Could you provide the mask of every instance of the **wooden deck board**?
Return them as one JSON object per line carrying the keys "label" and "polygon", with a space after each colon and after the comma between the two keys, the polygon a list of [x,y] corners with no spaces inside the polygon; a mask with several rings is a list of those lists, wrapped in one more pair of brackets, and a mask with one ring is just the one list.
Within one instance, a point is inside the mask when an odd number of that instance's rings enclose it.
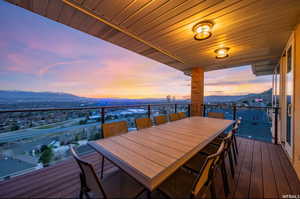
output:
{"label": "wooden deck board", "polygon": [[[299,194],[300,190],[300,183],[281,146],[263,142],[242,138],[238,138],[239,150],[238,163],[235,168],[235,176],[234,181],[230,175],[227,176],[231,179],[230,186],[231,193],[228,198],[281,198],[283,194]],[[35,198],[73,198],[78,196],[79,191],[78,166],[71,160],[67,160],[52,166],[4,181],[0,181],[0,198],[30,197]],[[101,156],[97,153],[92,153],[83,156],[84,159],[93,163],[98,173],[100,172]],[[220,198],[224,198],[222,179],[219,179],[221,183],[217,183],[217,192]],[[105,162],[105,172],[114,167],[107,159]],[[229,174],[230,174],[229,166],[227,168]]]}
{"label": "wooden deck board", "polygon": [[293,195],[300,195],[300,184],[298,183],[299,181],[297,177],[297,175],[295,171],[290,163],[288,158],[285,154],[280,151],[283,150],[277,147],[277,154],[279,154],[280,164],[281,162],[281,167],[283,170],[287,180],[288,180],[289,184],[289,186]]}
{"label": "wooden deck board", "polygon": [[263,189],[260,188],[264,185],[263,184],[262,171],[262,160],[261,145],[259,141],[255,141],[254,143],[253,158],[252,164],[251,181],[249,193],[249,198],[262,198],[263,196]]}
{"label": "wooden deck board", "polygon": [[273,167],[275,179],[277,187],[277,190],[280,198],[282,198],[282,194],[283,195],[291,194],[292,193],[289,186],[289,182],[286,178],[283,170],[281,166],[277,151],[277,147],[275,145],[269,144],[267,146],[269,151],[270,159],[271,157],[271,162]]}
{"label": "wooden deck board", "polygon": [[247,140],[243,140],[243,142],[240,142],[239,140],[238,144],[239,156],[237,157],[238,159],[238,163],[235,168],[235,174],[234,179],[230,178],[228,179],[232,179],[229,181],[232,182],[233,186],[230,187],[230,191],[229,198],[233,198],[237,187],[237,182],[238,182],[241,170],[241,169],[243,166],[243,164],[245,156],[246,148],[248,144],[247,145]]}
{"label": "wooden deck board", "polygon": [[266,146],[266,143],[262,143],[262,149],[261,147],[262,153],[262,168],[263,172],[262,172],[264,196],[264,198],[276,198],[280,197],[278,195],[277,187],[275,179],[275,175],[273,167],[271,163],[271,161],[268,149]]}
{"label": "wooden deck board", "polygon": [[240,172],[240,176],[239,177],[238,182],[244,182],[242,183],[237,183],[237,185],[234,196],[236,198],[248,198],[249,191],[251,182],[252,162],[253,154],[254,142],[250,142],[248,141],[245,152],[245,155],[242,167]]}

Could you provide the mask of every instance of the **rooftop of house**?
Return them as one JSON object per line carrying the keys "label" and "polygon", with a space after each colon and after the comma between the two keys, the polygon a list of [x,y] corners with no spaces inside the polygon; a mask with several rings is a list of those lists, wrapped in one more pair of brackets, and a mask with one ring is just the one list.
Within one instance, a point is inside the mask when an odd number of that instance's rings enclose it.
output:
{"label": "rooftop of house", "polygon": [[18,159],[14,159],[9,157],[7,158],[4,157],[0,159],[0,178],[5,177],[3,176],[11,175],[11,174],[16,172],[21,173],[23,173],[19,171],[31,169],[34,170],[34,169],[36,166],[36,165],[29,163],[23,161]]}

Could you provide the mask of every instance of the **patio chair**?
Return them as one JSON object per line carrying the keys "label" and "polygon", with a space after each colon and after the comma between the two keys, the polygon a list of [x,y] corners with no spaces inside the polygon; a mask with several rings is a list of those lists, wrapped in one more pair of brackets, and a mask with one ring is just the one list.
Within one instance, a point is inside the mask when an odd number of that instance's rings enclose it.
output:
{"label": "patio chair", "polygon": [[238,132],[241,122],[240,120],[237,120],[232,131],[233,133],[233,142],[235,150],[235,154],[238,155],[239,151],[238,153],[238,147],[237,142],[236,135]]}
{"label": "patio chair", "polygon": [[[234,151],[235,163],[237,164],[236,156],[238,155],[238,151],[237,144],[236,135],[238,131],[239,126],[241,122],[240,120],[237,120],[232,131],[233,133],[233,139],[234,143],[233,144],[234,149],[233,153]],[[214,112],[208,112],[208,117],[223,119],[225,119],[224,113]],[[221,141],[224,137],[226,137],[227,134],[223,132],[223,133],[218,136],[219,139],[220,137],[220,140],[217,140],[217,139],[212,142],[218,142],[219,145]]]}
{"label": "patio chair", "polygon": [[[237,143],[236,134],[238,133],[239,127],[241,123],[241,121],[240,120],[236,120],[235,124],[234,125],[232,130],[233,136],[233,144],[232,142],[233,146],[234,150],[233,149],[234,155],[235,160],[236,160],[236,156],[238,155],[238,147]],[[223,133],[222,134],[221,133],[218,137],[211,142],[214,144],[215,144],[219,145],[223,139],[228,135],[224,133]],[[237,161],[234,162],[236,162],[237,165]]]}
{"label": "patio chair", "polygon": [[222,143],[225,143],[224,149],[224,153],[220,162],[221,169],[224,185],[224,191],[227,196],[229,193],[229,186],[227,173],[225,165],[225,159],[228,155],[230,166],[230,170],[233,178],[234,176],[234,166],[233,161],[232,154],[231,150],[234,150],[233,145],[233,132],[231,131],[232,132],[228,133],[226,137],[222,140],[220,144],[211,143],[209,144],[190,160],[184,165],[185,167],[195,173],[198,173],[200,169],[198,165],[200,161],[201,163],[206,156],[210,156],[212,154],[216,153],[216,152]]}
{"label": "patio chair", "polygon": [[172,113],[170,114],[169,115],[169,120],[171,121],[175,121],[180,119],[178,113]]}
{"label": "patio chair", "polygon": [[149,128],[153,126],[152,124],[152,120],[149,118],[138,118],[136,119],[135,120],[136,127],[139,131],[140,129]]}
{"label": "patio chair", "polygon": [[[118,135],[123,134],[128,132],[128,128],[127,123],[126,121],[118,121],[120,122],[115,122],[102,124],[102,128],[103,138],[106,138]],[[103,155],[102,158],[101,178],[103,178],[103,173],[104,163],[105,159]]]}
{"label": "patio chair", "polygon": [[225,117],[224,113],[218,112],[208,112],[207,116],[213,118],[221,119],[225,119]]}
{"label": "patio chair", "polygon": [[157,125],[163,124],[168,122],[167,117],[163,115],[158,116],[154,117],[155,123]]}
{"label": "patio chair", "polygon": [[97,175],[93,166],[93,165],[83,160],[79,157],[71,145],[70,148],[72,154],[80,169],[80,193],[79,198],[83,198],[84,195],[87,198],[136,198],[144,192],[144,188],[133,179],[121,170],[117,170],[109,173],[104,179],[100,180]]}
{"label": "patio chair", "polygon": [[216,174],[216,170],[219,164],[219,162],[222,158],[222,155],[224,151],[225,143],[222,143],[216,153],[206,157],[203,162],[198,162],[198,166],[200,169],[198,174],[196,175],[181,168],[179,169],[164,182],[158,187],[158,190],[168,197],[171,198],[188,198],[203,197],[203,195],[207,194],[207,191],[210,190],[211,196],[212,198],[216,198],[215,186],[214,179]]}
{"label": "patio chair", "polygon": [[128,128],[127,123],[126,121],[118,121],[120,122],[115,122],[102,124],[102,128],[103,138],[105,138],[118,135],[121,134],[126,133],[128,132]]}
{"label": "patio chair", "polygon": [[184,112],[180,112],[178,113],[179,119],[183,119],[187,117],[186,116]]}

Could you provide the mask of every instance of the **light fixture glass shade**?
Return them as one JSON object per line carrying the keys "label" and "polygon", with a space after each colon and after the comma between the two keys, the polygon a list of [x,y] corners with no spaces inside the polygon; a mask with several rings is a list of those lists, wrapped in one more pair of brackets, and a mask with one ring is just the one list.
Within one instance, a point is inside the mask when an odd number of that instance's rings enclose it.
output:
{"label": "light fixture glass shade", "polygon": [[209,38],[209,36],[210,38],[212,34],[211,30],[212,32],[213,23],[208,21],[198,22],[193,28],[194,36],[195,41],[196,40],[204,40]]}
{"label": "light fixture glass shade", "polygon": [[220,59],[225,58],[229,56],[228,53],[228,52],[230,48],[226,47],[222,48],[220,48],[215,50],[217,60],[218,59]]}

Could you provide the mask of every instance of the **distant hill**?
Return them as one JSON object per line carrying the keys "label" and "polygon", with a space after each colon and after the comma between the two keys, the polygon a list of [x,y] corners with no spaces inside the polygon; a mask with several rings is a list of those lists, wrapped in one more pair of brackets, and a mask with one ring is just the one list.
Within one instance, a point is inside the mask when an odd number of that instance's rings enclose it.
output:
{"label": "distant hill", "polygon": [[[166,99],[136,99],[114,98],[89,98],[81,97],[71,94],[66,93],[50,92],[42,92],[20,91],[10,91],[0,90],[0,103],[5,104],[19,103],[23,103],[50,102],[84,102],[82,101],[95,103],[98,105],[119,105],[126,104],[157,103],[161,102],[162,103],[166,103]],[[270,102],[272,95],[272,88],[266,91],[258,94],[253,94],[233,96],[205,96],[205,103],[240,102],[247,101],[251,102],[256,98],[261,98],[265,102]],[[187,100],[176,100],[177,103],[181,103],[188,102]]]}
{"label": "distant hill", "polygon": [[237,101],[241,102],[246,101],[251,102],[256,99],[258,98],[263,100],[265,102],[270,103],[272,99],[272,89],[270,89],[268,90],[258,94],[251,94],[247,95]]}
{"label": "distant hill", "polygon": [[5,102],[3,103],[11,102],[9,103],[28,102],[39,102],[44,101],[42,102],[53,101],[61,101],[59,102],[68,101],[80,101],[88,99],[88,98],[79,97],[74,95],[65,93],[45,92],[41,92],[21,91],[8,91],[0,90],[0,102]]}
{"label": "distant hill", "polygon": [[211,96],[205,96],[205,102],[207,103],[222,102],[234,102],[239,100],[245,97],[245,95],[233,96],[219,96],[213,95]]}
{"label": "distant hill", "polygon": [[251,102],[255,99],[258,98],[263,99],[264,102],[271,102],[272,96],[272,89],[270,89],[261,93],[255,94],[240,95],[234,96],[206,96],[205,98],[205,102],[208,103],[225,102],[241,102],[246,101]]}

